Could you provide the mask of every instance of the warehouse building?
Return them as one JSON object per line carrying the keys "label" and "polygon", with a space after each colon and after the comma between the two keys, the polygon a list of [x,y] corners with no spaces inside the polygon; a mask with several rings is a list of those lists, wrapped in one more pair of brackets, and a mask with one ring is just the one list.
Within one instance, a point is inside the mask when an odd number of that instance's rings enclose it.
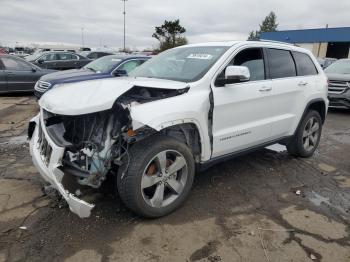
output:
{"label": "warehouse building", "polygon": [[341,27],[337,28],[326,28],[314,29],[294,30],[290,30],[271,32],[267,32],[261,33],[260,39],[269,40],[285,42],[291,43],[310,50],[316,57],[323,58],[327,57],[334,58],[350,58],[350,27]]}

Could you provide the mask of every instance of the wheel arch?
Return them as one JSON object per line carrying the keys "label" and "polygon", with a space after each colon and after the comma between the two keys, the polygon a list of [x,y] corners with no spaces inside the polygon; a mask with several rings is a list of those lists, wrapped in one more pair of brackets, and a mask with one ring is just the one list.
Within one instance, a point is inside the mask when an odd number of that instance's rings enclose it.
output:
{"label": "wheel arch", "polygon": [[312,99],[307,105],[305,109],[302,117],[300,121],[302,121],[302,120],[308,111],[313,110],[317,111],[320,115],[323,123],[325,122],[326,114],[327,114],[326,103],[323,99]]}

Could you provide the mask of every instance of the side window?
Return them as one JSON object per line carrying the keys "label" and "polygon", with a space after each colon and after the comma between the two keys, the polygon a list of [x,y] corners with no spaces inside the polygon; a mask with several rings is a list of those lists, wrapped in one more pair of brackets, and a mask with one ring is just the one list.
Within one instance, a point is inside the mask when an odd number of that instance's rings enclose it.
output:
{"label": "side window", "polygon": [[52,61],[57,60],[56,54],[54,53],[50,53],[52,54],[47,54],[39,58],[40,61],[41,59],[45,61]]}
{"label": "side window", "polygon": [[304,76],[313,75],[317,75],[318,73],[316,68],[313,62],[310,57],[306,54],[298,52],[293,52],[293,55],[296,63],[297,71],[298,76]]}
{"label": "side window", "polygon": [[250,76],[250,81],[264,80],[265,78],[265,70],[263,56],[262,50],[259,48],[250,48],[252,49],[247,49],[242,51],[235,56],[232,62],[232,65],[240,66],[244,66],[248,68],[250,72],[251,78]]}
{"label": "side window", "polygon": [[138,60],[132,60],[127,62],[126,62],[119,67],[118,69],[124,70],[128,73],[129,73],[133,70],[140,65],[140,61]]}
{"label": "side window", "polygon": [[296,70],[294,61],[290,51],[278,49],[267,49],[268,57],[269,61],[270,73],[272,79],[297,76],[296,75]]}
{"label": "side window", "polygon": [[[250,73],[250,81],[254,81],[263,80],[265,79],[265,67],[264,62],[263,53],[261,48],[248,48],[238,53],[228,65],[245,66],[249,69]],[[216,85],[221,85],[221,81],[225,78],[225,70],[223,70],[218,76],[216,80]]]}
{"label": "side window", "polygon": [[10,70],[25,71],[31,70],[31,67],[23,61],[7,57],[4,57],[0,60],[2,60],[3,64],[6,69],[6,70]]}
{"label": "side window", "polygon": [[88,56],[88,58],[93,59],[95,59],[99,58],[98,53],[93,52],[95,53],[90,53]]}
{"label": "side window", "polygon": [[74,55],[66,53],[60,53],[59,55],[58,53],[59,60],[77,60],[77,57]]}

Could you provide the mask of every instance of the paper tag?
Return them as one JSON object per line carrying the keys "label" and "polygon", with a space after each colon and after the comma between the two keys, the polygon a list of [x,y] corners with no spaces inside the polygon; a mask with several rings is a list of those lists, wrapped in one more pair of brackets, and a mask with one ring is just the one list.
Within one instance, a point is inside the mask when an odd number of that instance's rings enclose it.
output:
{"label": "paper tag", "polygon": [[186,58],[197,59],[201,59],[208,60],[212,59],[213,56],[209,54],[191,54]]}

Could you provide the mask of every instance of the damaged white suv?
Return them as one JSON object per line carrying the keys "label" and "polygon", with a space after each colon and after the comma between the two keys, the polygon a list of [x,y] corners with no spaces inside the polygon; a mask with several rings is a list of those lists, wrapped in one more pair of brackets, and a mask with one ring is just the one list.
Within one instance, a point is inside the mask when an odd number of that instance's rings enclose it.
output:
{"label": "damaged white suv", "polygon": [[310,157],[318,146],[328,106],[326,77],[315,59],[309,51],[291,45],[261,41],[257,42],[244,41],[240,42],[222,42],[188,45],[168,50],[148,61],[132,72],[130,76],[117,79],[96,80],[58,85],[48,92],[39,100],[40,112],[30,123],[28,133],[30,138],[31,154],[35,165],[45,180],[58,190],[68,203],[72,211],[82,217],[89,216],[94,204],[84,200],[88,194],[101,186],[108,176],[115,176],[116,190],[127,207],[141,216],[158,217],[170,213],[182,204],[190,192],[195,172],[227,158],[276,143],[285,144],[292,155],[303,157]]}

